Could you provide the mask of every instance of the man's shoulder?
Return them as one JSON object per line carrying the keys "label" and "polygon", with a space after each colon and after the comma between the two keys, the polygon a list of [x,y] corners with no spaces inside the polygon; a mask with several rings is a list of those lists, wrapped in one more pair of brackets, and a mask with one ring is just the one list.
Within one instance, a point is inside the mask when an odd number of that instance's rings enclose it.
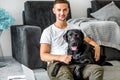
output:
{"label": "man's shoulder", "polygon": [[53,26],[53,24],[49,26],[44,29],[43,31],[50,31]]}

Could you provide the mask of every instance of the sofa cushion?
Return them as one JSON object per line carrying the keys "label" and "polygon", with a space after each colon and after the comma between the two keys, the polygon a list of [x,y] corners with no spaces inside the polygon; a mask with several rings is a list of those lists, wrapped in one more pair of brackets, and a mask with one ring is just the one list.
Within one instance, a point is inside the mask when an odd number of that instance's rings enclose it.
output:
{"label": "sofa cushion", "polygon": [[[101,1],[97,0],[96,2],[96,0],[92,0],[91,3],[92,12],[94,12],[103,7],[110,3],[112,2],[110,1]],[[114,0],[114,2],[117,7],[120,8],[120,1]],[[113,1],[113,0],[112,0],[112,1]]]}
{"label": "sofa cushion", "polygon": [[[53,2],[55,1],[26,1],[25,4],[25,8],[23,18],[24,16],[24,24],[27,25],[33,25],[41,27],[42,31],[48,26],[54,23],[55,21],[55,16],[52,11],[53,6]],[[70,11],[67,19],[71,18],[71,16]]]}
{"label": "sofa cushion", "polygon": [[50,25],[55,21],[55,17],[53,13],[52,12],[52,8],[53,2],[46,1],[48,2],[42,1],[29,1],[25,2],[25,7],[24,5],[25,9],[24,12],[25,10],[25,14],[24,18],[25,16],[24,20],[25,19],[24,23],[26,24],[24,25],[32,25],[39,26],[43,29],[42,30],[46,27]]}
{"label": "sofa cushion", "polygon": [[108,4],[107,5],[100,9],[95,12],[91,13],[92,16],[97,19],[101,20],[105,20],[114,21],[118,23],[119,25],[120,23],[120,9],[113,3],[115,2],[112,2]]}

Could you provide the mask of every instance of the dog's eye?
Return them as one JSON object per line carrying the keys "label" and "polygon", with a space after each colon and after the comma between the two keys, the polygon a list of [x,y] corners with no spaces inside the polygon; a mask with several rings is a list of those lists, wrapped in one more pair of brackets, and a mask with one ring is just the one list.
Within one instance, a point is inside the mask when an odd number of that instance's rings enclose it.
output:
{"label": "dog's eye", "polygon": [[72,34],[69,34],[69,36],[72,36]]}
{"label": "dog's eye", "polygon": [[78,34],[74,35],[79,38],[79,35]]}

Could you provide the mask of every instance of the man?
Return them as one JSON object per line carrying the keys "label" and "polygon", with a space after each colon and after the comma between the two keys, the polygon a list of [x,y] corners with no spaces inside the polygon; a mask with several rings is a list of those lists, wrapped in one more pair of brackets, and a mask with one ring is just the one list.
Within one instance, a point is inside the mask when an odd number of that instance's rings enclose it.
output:
{"label": "man", "polygon": [[[51,80],[74,80],[72,73],[73,70],[76,65],[72,65],[66,66],[65,65],[61,67],[57,75],[55,76],[57,77],[53,77],[52,78],[51,73],[56,63],[52,63],[53,61],[57,61],[62,62],[66,64],[69,64],[70,60],[71,62],[72,55],[67,55],[66,50],[67,52],[67,44],[63,38],[63,36],[67,30],[71,28],[75,28],[75,26],[73,25],[68,24],[66,21],[67,16],[69,12],[68,3],[68,1],[66,0],[55,0],[53,7],[53,13],[55,14],[56,18],[56,22],[45,29],[42,34],[40,42],[41,45],[40,50],[40,56],[43,61],[49,62],[48,69],[47,68],[48,74]],[[83,71],[83,77],[84,79],[93,80],[103,80],[103,68],[100,66],[94,64],[90,64],[86,66]],[[91,44],[95,47],[95,60],[98,61],[100,57],[100,49],[99,45],[98,45],[86,36],[85,39],[85,40]]]}

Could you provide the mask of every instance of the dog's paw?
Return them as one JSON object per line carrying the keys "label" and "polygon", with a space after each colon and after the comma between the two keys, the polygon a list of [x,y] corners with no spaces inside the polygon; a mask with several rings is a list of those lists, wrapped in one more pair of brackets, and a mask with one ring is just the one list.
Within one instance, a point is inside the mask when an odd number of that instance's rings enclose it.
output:
{"label": "dog's paw", "polygon": [[58,74],[57,73],[55,69],[51,72],[51,76],[54,77]]}
{"label": "dog's paw", "polygon": [[64,63],[57,63],[53,69],[52,73],[51,71],[51,76],[54,77],[57,75],[60,68],[63,64]]}
{"label": "dog's paw", "polygon": [[77,80],[85,80],[83,79],[82,70],[80,66],[76,66],[78,67],[75,67],[74,72],[73,70],[74,79]]}

